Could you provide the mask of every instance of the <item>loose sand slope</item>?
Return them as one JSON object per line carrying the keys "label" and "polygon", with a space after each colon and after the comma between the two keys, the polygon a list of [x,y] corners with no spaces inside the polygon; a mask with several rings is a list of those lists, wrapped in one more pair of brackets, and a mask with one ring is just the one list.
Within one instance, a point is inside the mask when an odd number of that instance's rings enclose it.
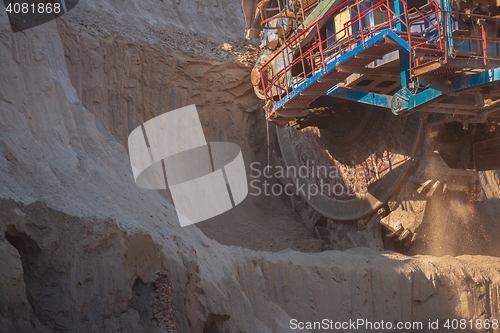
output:
{"label": "loose sand slope", "polygon": [[[164,69],[177,74],[177,86],[164,77],[164,82],[177,87],[175,96],[163,96],[162,108],[152,108],[160,96],[145,98],[144,86],[160,81],[165,74],[148,58],[134,59],[143,68],[158,68],[158,72],[141,70],[133,83],[127,76],[130,64],[117,62],[107,67],[109,58],[127,52],[126,43],[132,48],[145,47],[134,40],[116,40],[103,33],[108,43],[117,47],[117,52],[101,52],[100,37],[53,22],[29,31],[12,35],[4,12],[0,10],[0,79],[0,285],[0,332],[7,332],[250,332],[288,332],[290,318],[308,321],[326,318],[334,320],[364,319],[391,321],[460,318],[499,318],[500,259],[490,257],[406,257],[392,253],[375,253],[368,250],[332,251],[310,254],[288,250],[274,253],[223,245],[206,237],[196,226],[180,229],[172,204],[161,193],[139,189],[133,182],[126,149],[122,144],[131,129],[167,109],[194,102],[208,112],[214,106],[224,106],[231,122],[218,123],[218,117],[204,119],[208,139],[234,140],[245,149],[246,159],[255,157],[251,143],[245,145],[247,138],[252,138],[253,122],[244,119],[255,103],[245,77],[239,83],[233,77],[244,70],[236,65],[222,64],[214,74],[212,63],[205,70],[165,60]],[[193,78],[219,77],[215,84],[229,84],[227,94],[205,93],[207,97],[198,99],[190,93],[204,91],[202,87],[193,88]],[[133,20],[133,5],[113,14],[110,1],[102,4],[115,19],[140,25],[143,13]],[[78,63],[93,63],[102,76],[92,76]],[[71,45],[78,42],[79,34],[89,48],[88,53]],[[164,57],[189,63],[190,59],[172,55]],[[158,19],[151,1],[151,20]],[[94,10],[82,0],[82,10]],[[252,221],[252,214],[247,212],[243,218]]]}

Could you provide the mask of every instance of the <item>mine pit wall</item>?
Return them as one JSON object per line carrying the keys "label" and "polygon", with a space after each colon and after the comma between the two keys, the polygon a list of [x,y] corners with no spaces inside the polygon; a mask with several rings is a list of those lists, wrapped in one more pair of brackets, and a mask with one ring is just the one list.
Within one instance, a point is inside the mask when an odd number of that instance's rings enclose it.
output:
{"label": "mine pit wall", "polygon": [[[60,20],[58,27],[64,47],[66,61],[71,81],[82,103],[113,135],[119,143],[127,147],[127,138],[131,131],[146,121],[166,112],[186,105],[195,104],[197,108],[207,141],[228,141],[236,143],[240,146],[247,164],[256,159],[254,153],[265,143],[265,122],[261,101],[254,95],[249,76],[251,68],[235,61],[225,62],[175,50],[160,44],[152,44],[145,41],[131,40],[124,36],[92,35],[78,27]],[[185,43],[197,43],[188,39]],[[230,54],[225,56],[234,57]]]}
{"label": "mine pit wall", "polygon": [[[361,318],[369,320],[400,321],[457,318],[499,318],[500,259],[490,257],[406,257],[391,253],[377,253],[364,249],[307,254],[291,251],[268,253],[221,245],[207,238],[195,227],[180,229],[172,205],[156,192],[138,189],[133,182],[127,154],[122,142],[135,125],[157,114],[161,110],[142,107],[138,116],[133,106],[141,105],[130,88],[126,111],[115,116],[113,108],[93,109],[96,115],[89,112],[91,97],[82,97],[86,87],[100,82],[82,80],[79,86],[70,64],[73,58],[63,60],[65,33],[52,22],[26,33],[12,35],[4,12],[0,12],[0,54],[2,58],[0,98],[0,332],[53,332],[57,330],[88,332],[174,332],[168,306],[171,300],[178,332],[288,332],[291,317],[306,322],[326,318],[338,321]],[[197,94],[187,88],[167,102],[176,107]],[[171,297],[153,286],[160,284],[162,276],[168,276],[172,289]],[[234,137],[244,141],[247,133],[240,120],[234,119]],[[104,78],[110,86],[123,79],[116,73],[114,78]],[[96,64],[104,62],[97,51],[92,56]],[[111,103],[95,90],[99,103]],[[217,138],[221,131],[209,130],[208,136]],[[122,105],[118,94],[112,97],[113,103]],[[87,63],[87,56],[80,52],[80,62]],[[89,50],[98,50],[101,44],[94,44]],[[155,291],[148,294],[144,285]]]}

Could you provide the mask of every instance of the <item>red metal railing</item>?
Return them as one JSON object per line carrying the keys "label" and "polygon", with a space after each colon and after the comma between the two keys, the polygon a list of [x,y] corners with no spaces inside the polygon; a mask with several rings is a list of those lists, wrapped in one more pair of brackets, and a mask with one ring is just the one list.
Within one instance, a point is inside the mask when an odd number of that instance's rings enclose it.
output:
{"label": "red metal railing", "polygon": [[[270,59],[263,64],[259,70],[260,76],[265,98],[273,100],[268,94],[270,92],[272,97],[273,93],[273,87],[277,87],[280,100],[282,96],[282,86],[277,85],[278,82],[283,81],[283,75],[284,77],[284,88],[287,95],[289,92],[289,84],[287,75],[287,71],[301,61],[304,69],[305,67],[305,61],[312,53],[318,47],[317,42],[304,52],[303,52],[300,45],[300,41],[304,39],[311,32],[313,28],[316,28],[317,33],[320,37],[319,26],[320,21],[351,2],[353,0],[346,0],[314,23],[306,28],[282,47],[280,51],[275,53]],[[275,74],[272,69],[271,64],[273,64],[275,60],[281,55],[284,67],[284,68]],[[298,46],[301,55],[297,59],[292,61],[291,64],[287,65],[287,61],[290,55],[290,49],[293,55],[293,53]],[[263,72],[268,73],[268,68],[270,68],[272,77],[271,77],[269,82],[266,82]],[[287,53],[287,57],[285,60],[285,53]]]}
{"label": "red metal railing", "polygon": [[[477,14],[467,14],[462,12],[448,11],[442,11],[444,17],[452,16],[458,17],[465,16],[470,18],[471,26],[480,26],[481,34],[476,36],[455,34],[454,36],[445,35],[449,39],[453,38],[453,43],[457,45],[457,41],[462,41],[462,43],[469,43],[479,45],[481,45],[482,53],[476,53],[475,50],[470,49],[470,58],[475,58],[482,59],[485,69],[488,65],[488,59],[490,56],[488,53],[488,46],[494,46],[496,51],[494,55],[498,58],[500,49],[496,50],[496,44],[500,43],[500,39],[497,36],[496,26],[500,23],[500,19],[489,16]],[[486,29],[489,22],[494,22],[496,25],[493,32],[495,36],[494,37],[488,36]],[[450,53],[451,56],[459,56],[462,51],[455,47]]]}
{"label": "red metal railing", "polygon": [[[259,68],[264,95],[266,99],[271,101],[280,100],[298,86],[343,53],[361,44],[382,30],[391,29],[398,23],[406,30],[406,38],[410,48],[410,68],[414,65],[417,51],[428,50],[441,54],[443,58],[442,63],[446,64],[450,53],[448,45],[453,37],[453,41],[459,39],[482,42],[482,56],[486,67],[488,43],[493,41],[487,38],[485,24],[481,25],[482,32],[481,36],[452,36],[450,27],[447,27],[448,15],[464,15],[464,13],[447,12],[440,9],[433,0],[429,0],[430,10],[424,12],[416,8],[407,9],[406,2],[402,0],[403,12],[399,17],[389,5],[389,0],[382,0],[362,12],[358,0],[354,4],[351,0],[347,0],[323,16],[301,32],[287,43]],[[357,14],[343,24],[343,28],[326,38],[321,36],[321,28],[326,19],[332,20],[331,15],[341,9],[345,8],[350,4],[349,8],[356,7]],[[374,26],[363,26],[363,20],[376,10],[387,15],[384,22]],[[488,16],[469,14],[470,18],[499,21]],[[420,25],[425,25],[425,29],[415,34],[410,30]],[[282,63],[281,68],[274,70],[273,66],[277,66],[279,56]],[[307,40],[307,50],[300,44]],[[445,22],[442,27],[440,21]],[[494,42],[498,41],[495,37]],[[356,33],[352,32],[357,29]]]}
{"label": "red metal railing", "polygon": [[[329,19],[332,14],[352,3],[352,0],[347,0],[330,11],[305,29],[287,43],[259,68],[264,95],[268,99],[273,101],[275,95],[279,99],[286,95],[299,84],[325,66],[327,62],[343,52],[352,48],[382,30],[393,27],[396,21],[400,21],[403,26],[408,27],[406,22],[396,15],[389,5],[389,0],[382,0],[362,12],[358,0],[356,0],[356,8],[358,14],[343,24],[343,28],[325,39],[321,35],[321,27],[325,20]],[[379,25],[363,27],[363,19],[376,10],[387,12],[389,19]],[[300,44],[306,38],[315,40],[307,50],[303,50]],[[301,72],[294,74],[293,78],[288,75],[291,69],[301,62]],[[274,74],[272,67],[281,56],[282,68]],[[298,50],[300,55],[294,59],[290,59]],[[352,34],[353,27],[358,29],[357,34]],[[270,78],[264,75],[269,72],[273,73]]]}
{"label": "red metal railing", "polygon": [[[414,7],[409,10],[407,10],[406,2],[404,3],[405,15],[407,22],[407,36],[410,52],[409,69],[410,73],[415,64],[416,50],[423,47],[428,46],[436,47],[438,52],[439,51],[443,52],[445,59],[443,63],[447,63],[447,44],[443,40],[443,36],[439,22],[439,12],[440,10],[438,6],[433,0],[429,0],[427,5],[431,6],[433,8],[424,14],[419,8]],[[436,36],[432,38],[422,38],[425,39],[417,43],[411,34],[412,27],[422,25],[426,28],[422,31],[436,32]],[[421,33],[421,37],[423,37]]]}

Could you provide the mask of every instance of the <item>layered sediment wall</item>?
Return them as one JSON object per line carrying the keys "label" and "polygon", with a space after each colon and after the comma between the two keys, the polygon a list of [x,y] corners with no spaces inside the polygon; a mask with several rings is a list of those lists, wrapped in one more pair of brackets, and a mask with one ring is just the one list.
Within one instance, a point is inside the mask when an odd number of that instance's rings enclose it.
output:
{"label": "layered sediment wall", "polygon": [[[208,237],[196,226],[180,228],[173,206],[160,192],[138,189],[133,179],[125,143],[128,133],[143,122],[172,108],[192,103],[199,104],[207,139],[235,141],[244,149],[246,159],[259,159],[259,147],[265,143],[265,132],[256,115],[258,103],[253,97],[246,67],[237,63],[237,55],[228,54],[223,61],[201,54],[190,55],[157,42],[111,34],[103,21],[89,19],[106,15],[126,26],[142,28],[162,22],[155,3],[147,1],[141,11],[131,4],[106,1],[100,5],[82,1],[81,8],[64,22],[54,22],[20,33],[12,34],[5,12],[0,11],[0,78],[0,314],[0,332],[288,332],[292,318],[302,322],[326,319],[340,322],[359,319],[390,322],[442,320],[456,318],[499,319],[500,259],[492,257],[466,256],[456,257],[404,256],[390,252],[375,252],[367,249],[305,253],[293,250],[269,252],[222,244]],[[172,13],[167,14],[184,21],[175,27],[189,35],[209,27],[201,23],[189,28],[188,18]],[[178,12],[189,13],[196,5],[194,1],[178,8]],[[247,212],[249,222],[259,217],[258,213]],[[219,32],[233,29],[215,24]],[[218,1],[218,7],[223,13],[224,1]],[[228,33],[227,38],[233,45],[235,37]]]}

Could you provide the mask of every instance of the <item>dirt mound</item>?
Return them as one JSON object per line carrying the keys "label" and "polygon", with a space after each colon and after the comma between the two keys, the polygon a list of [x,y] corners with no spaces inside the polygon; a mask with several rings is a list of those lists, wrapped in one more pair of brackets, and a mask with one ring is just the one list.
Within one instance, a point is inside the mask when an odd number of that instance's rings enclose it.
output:
{"label": "dirt mound", "polygon": [[[248,173],[252,172],[249,165],[255,161],[261,171],[265,165],[267,150],[265,121],[261,101],[254,96],[249,77],[250,67],[238,62],[224,62],[168,49],[157,44],[108,35],[90,35],[87,30],[59,21],[59,28],[66,55],[69,77],[82,103],[124,147],[130,132],[146,121],[165,112],[189,104],[196,104],[207,141],[228,141],[237,143],[242,149]],[[289,201],[271,195],[258,197],[250,195],[242,204],[232,210],[198,225],[208,236],[224,244],[241,246],[257,250],[278,251],[289,248],[309,252],[321,251],[322,242],[314,238],[312,231],[304,226],[299,217],[292,209]],[[162,191],[166,198],[169,194]]]}

